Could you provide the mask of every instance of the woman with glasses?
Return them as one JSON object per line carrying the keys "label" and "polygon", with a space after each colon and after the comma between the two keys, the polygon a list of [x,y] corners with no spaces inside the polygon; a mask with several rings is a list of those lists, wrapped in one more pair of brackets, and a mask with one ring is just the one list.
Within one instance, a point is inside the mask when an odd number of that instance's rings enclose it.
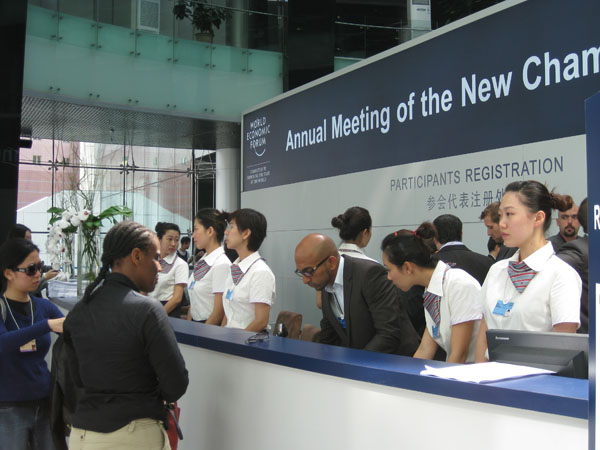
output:
{"label": "woman with glasses", "polygon": [[225,283],[229,275],[231,263],[223,248],[222,243],[227,225],[226,219],[229,214],[210,208],[199,209],[195,217],[193,237],[196,247],[205,251],[201,259],[194,264],[194,270],[189,279],[188,288],[190,295],[190,308],[188,314],[188,319],[218,326],[222,323],[224,314],[223,307],[223,296]]}
{"label": "woman with glasses", "polygon": [[580,299],[582,287],[581,279],[574,269],[555,255],[552,244],[545,239],[545,232],[550,225],[552,209],[567,210],[572,207],[572,201],[565,196],[549,192],[546,186],[536,180],[511,182],[506,188],[500,206],[500,220],[499,225],[505,245],[519,249],[511,258],[496,262],[490,269],[482,287],[482,299],[484,315],[477,340],[476,362],[487,361],[487,329],[518,330],[547,332],[551,331],[575,333],[580,323]]}
{"label": "woman with glasses", "polygon": [[41,263],[38,248],[30,240],[15,238],[8,241],[0,247],[0,280],[2,296],[0,302],[0,447],[19,449],[54,449],[51,433],[49,416],[50,374],[45,359],[51,344],[50,332],[62,333],[64,317],[57,307],[46,299],[34,297],[29,294],[37,289],[40,278]]}
{"label": "woman with glasses", "polygon": [[389,234],[381,244],[384,265],[388,270],[388,278],[397,287],[405,292],[416,286],[424,286],[423,305],[425,312],[426,326],[419,346],[413,357],[432,360],[440,346],[446,353],[448,362],[462,363],[474,361],[475,342],[480,320],[482,316],[480,301],[480,286],[476,279],[463,270],[449,266],[434,255],[436,248],[434,242],[436,231],[432,223],[424,222],[416,231],[402,230]]}
{"label": "woman with glasses", "polygon": [[161,269],[156,286],[152,292],[148,293],[148,296],[158,299],[163,305],[166,311],[170,316],[179,318],[183,313],[180,306],[184,296],[184,291],[188,281],[189,269],[187,263],[177,256],[177,251],[179,246],[180,230],[177,224],[160,222],[155,225],[155,230],[160,243],[160,259]]}
{"label": "woman with glasses", "polygon": [[223,326],[257,332],[263,331],[268,325],[270,309],[275,299],[275,278],[273,273],[266,263],[261,257],[258,251],[266,236],[267,228],[267,221],[263,214],[252,209],[240,209],[230,214],[228,220],[229,224],[225,233],[225,242],[227,247],[237,251],[238,257],[231,266],[224,290],[223,304],[225,316],[222,323]]}

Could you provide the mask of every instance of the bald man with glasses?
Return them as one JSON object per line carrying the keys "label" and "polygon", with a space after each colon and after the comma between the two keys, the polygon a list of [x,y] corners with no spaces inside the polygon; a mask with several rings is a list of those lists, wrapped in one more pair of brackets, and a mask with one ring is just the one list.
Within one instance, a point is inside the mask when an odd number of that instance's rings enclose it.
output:
{"label": "bald man with glasses", "polygon": [[400,300],[400,292],[387,278],[387,270],[377,262],[340,255],[333,240],[321,234],[310,234],[299,243],[295,251],[296,274],[303,278],[303,283],[323,293],[320,343],[359,349],[412,356],[419,345],[419,338],[408,317],[405,307]]}

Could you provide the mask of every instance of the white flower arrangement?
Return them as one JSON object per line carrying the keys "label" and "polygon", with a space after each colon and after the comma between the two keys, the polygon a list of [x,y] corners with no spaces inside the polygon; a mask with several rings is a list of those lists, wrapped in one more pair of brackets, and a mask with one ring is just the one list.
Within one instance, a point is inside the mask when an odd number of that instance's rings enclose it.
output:
{"label": "white flower arrangement", "polygon": [[103,219],[107,218],[116,223],[115,216],[120,215],[128,217],[132,215],[132,210],[122,206],[113,206],[101,212],[98,216],[93,215],[90,210],[86,209],[75,211],[74,209],[50,208],[47,212],[52,213],[52,217],[49,223],[49,234],[46,243],[46,249],[49,256],[52,267],[58,270],[61,265],[73,265],[73,248],[74,234],[80,229],[84,236],[83,243],[83,252],[93,259],[97,260],[97,250],[92,239],[95,232],[100,228]]}

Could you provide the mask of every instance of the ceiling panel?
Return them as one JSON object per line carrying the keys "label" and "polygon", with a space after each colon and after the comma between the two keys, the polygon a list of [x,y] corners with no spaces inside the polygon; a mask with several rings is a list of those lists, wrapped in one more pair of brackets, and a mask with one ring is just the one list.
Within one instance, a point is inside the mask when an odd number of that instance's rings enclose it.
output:
{"label": "ceiling panel", "polygon": [[240,123],[160,114],[133,109],[119,109],[107,105],[79,104],[60,99],[35,96],[26,92],[23,97],[22,108],[22,134],[40,139],[55,139],[65,141],[105,143],[123,143],[140,146],[175,148],[213,149],[228,147],[240,147]]}

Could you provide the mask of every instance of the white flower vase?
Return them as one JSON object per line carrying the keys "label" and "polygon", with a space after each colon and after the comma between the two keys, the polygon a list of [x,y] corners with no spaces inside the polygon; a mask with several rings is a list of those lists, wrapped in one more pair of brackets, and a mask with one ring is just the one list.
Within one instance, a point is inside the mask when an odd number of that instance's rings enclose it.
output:
{"label": "white flower vase", "polygon": [[78,231],[78,248],[77,271],[77,293],[80,298],[88,285],[94,281],[98,275],[100,269],[99,256],[100,249],[99,244],[99,228],[91,230],[80,225]]}

